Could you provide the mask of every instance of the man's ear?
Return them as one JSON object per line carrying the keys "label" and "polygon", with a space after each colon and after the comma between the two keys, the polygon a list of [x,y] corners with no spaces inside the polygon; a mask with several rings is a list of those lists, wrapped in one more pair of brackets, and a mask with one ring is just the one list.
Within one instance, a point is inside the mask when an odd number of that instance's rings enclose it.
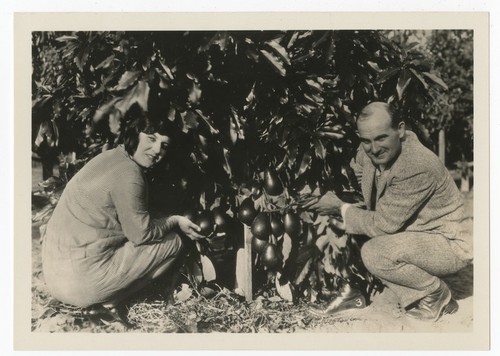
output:
{"label": "man's ear", "polygon": [[405,125],[404,121],[401,121],[398,125],[399,138],[402,139],[404,137],[405,133]]}

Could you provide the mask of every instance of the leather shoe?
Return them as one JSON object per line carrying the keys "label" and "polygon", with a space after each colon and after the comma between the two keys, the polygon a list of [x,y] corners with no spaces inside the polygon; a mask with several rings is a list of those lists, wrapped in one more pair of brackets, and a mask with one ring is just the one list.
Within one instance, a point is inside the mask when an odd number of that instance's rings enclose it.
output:
{"label": "leather shoe", "polygon": [[93,306],[84,310],[83,314],[87,316],[92,319],[99,319],[108,323],[115,322],[122,324],[125,328],[129,329],[134,327],[134,325],[130,323],[124,309],[123,305],[118,306],[109,304],[110,305],[97,304]]}
{"label": "leather shoe", "polygon": [[324,307],[314,306],[310,306],[308,309],[309,312],[316,315],[323,316],[332,315],[344,310],[351,309],[357,309],[366,307],[366,301],[364,297],[359,290],[353,288],[348,284],[346,284],[335,298]]}
{"label": "leather shoe", "polygon": [[406,312],[407,317],[423,320],[430,320],[437,321],[442,315],[455,313],[458,309],[458,304],[452,297],[450,290],[442,280],[437,290],[426,296],[418,301],[417,305]]}

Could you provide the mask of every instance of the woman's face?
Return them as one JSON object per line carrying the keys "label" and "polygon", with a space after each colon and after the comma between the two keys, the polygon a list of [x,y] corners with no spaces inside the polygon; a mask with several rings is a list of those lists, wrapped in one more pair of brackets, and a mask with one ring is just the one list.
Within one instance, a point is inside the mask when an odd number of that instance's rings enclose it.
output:
{"label": "woman's face", "polygon": [[162,135],[158,133],[149,134],[141,132],[139,135],[139,140],[137,148],[133,156],[134,161],[141,166],[145,168],[149,168],[161,160],[165,155],[166,151],[169,141],[169,137]]}

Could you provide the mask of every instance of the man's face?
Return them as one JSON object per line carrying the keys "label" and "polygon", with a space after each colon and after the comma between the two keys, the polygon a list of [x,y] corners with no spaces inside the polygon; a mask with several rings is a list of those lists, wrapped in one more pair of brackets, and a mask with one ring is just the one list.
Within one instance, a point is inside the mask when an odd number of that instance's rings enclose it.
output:
{"label": "man's face", "polygon": [[156,133],[152,134],[148,134],[141,132],[139,135],[139,142],[136,150],[133,156],[134,161],[141,166],[145,168],[149,168],[158,162],[164,157],[169,141],[169,137]]}
{"label": "man's face", "polygon": [[391,119],[388,113],[381,110],[374,113],[370,116],[358,121],[357,126],[362,146],[365,152],[371,160],[374,165],[384,168],[400,154],[401,150],[401,139],[404,137],[405,129],[404,123],[400,123],[397,129],[391,127]]}

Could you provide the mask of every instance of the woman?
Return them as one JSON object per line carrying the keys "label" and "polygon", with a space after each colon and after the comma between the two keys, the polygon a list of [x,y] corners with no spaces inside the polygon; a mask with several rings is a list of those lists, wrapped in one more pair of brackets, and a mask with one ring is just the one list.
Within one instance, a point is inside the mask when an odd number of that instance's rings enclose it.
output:
{"label": "woman", "polygon": [[150,120],[143,111],[130,110],[127,116],[133,115],[133,122],[124,134],[123,145],[102,153],[87,163],[68,183],[48,224],[42,250],[43,272],[48,289],[55,298],[65,303],[81,307],[101,304],[111,310],[123,299],[143,287],[171,267],[182,246],[180,233],[194,240],[202,237],[198,232],[200,228],[185,217],[176,215],[154,220],[148,212],[148,192],[144,171],[158,163],[164,157],[169,140],[161,123]]}

